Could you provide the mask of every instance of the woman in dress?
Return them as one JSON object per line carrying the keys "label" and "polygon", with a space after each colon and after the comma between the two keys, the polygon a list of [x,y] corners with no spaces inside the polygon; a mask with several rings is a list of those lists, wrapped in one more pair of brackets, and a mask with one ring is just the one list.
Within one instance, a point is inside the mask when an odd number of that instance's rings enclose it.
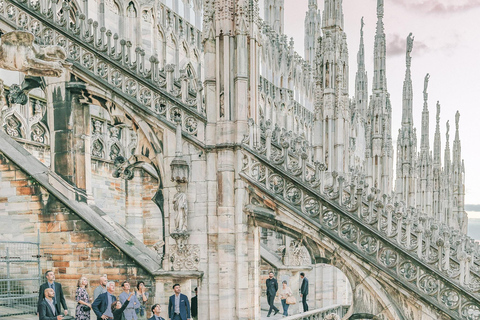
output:
{"label": "woman in dress", "polygon": [[138,319],[136,320],[147,320],[146,304],[148,300],[149,294],[146,290],[146,289],[145,285],[143,281],[139,281],[137,284],[137,298],[140,303],[140,308],[136,310],[138,310],[138,315],[137,313]]}
{"label": "woman in dress", "polygon": [[75,317],[76,320],[90,320],[90,314],[91,306],[88,294],[86,290],[88,286],[88,281],[86,277],[82,277],[77,281],[76,299],[77,303]]}
{"label": "woman in dress", "polygon": [[287,286],[287,282],[288,281],[284,280],[282,282],[282,287],[278,292],[278,293],[280,297],[283,309],[283,314],[284,316],[288,316],[288,312],[289,304],[286,303],[286,301],[287,297],[292,296],[292,292],[290,288]]}

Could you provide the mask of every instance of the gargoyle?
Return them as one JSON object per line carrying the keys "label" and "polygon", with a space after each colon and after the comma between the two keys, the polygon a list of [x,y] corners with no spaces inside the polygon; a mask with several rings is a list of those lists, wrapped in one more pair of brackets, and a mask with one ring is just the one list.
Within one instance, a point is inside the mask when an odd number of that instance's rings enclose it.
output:
{"label": "gargoyle", "polygon": [[24,31],[12,31],[1,36],[0,53],[0,68],[9,70],[22,72],[31,76],[46,76],[59,77],[62,73],[64,68],[70,66],[70,63],[65,62],[66,54],[65,49],[57,45],[47,46],[40,46],[34,43],[35,36],[32,33]]}

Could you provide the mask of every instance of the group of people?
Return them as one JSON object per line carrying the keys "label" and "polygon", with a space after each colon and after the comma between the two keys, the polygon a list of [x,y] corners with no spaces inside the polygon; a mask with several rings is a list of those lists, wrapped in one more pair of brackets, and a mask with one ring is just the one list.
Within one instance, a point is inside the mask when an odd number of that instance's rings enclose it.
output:
{"label": "group of people", "polygon": [[[293,294],[286,280],[282,280],[282,287],[279,291],[277,279],[274,277],[274,273],[270,270],[269,275],[266,281],[266,292],[269,309],[267,316],[269,318],[273,310],[275,316],[280,311],[274,304],[275,297],[279,296],[282,304],[283,312],[283,316],[288,316],[288,309],[290,305],[297,302],[293,299]],[[300,288],[300,297],[302,298],[303,312],[307,312],[308,310],[307,298],[309,290],[308,280],[305,276],[305,273],[301,272],[300,277],[302,281]]]}
{"label": "group of people", "polygon": [[[91,309],[95,314],[98,320],[147,320],[147,315],[146,308],[149,297],[144,281],[139,281],[136,286],[136,293],[132,290],[129,282],[125,281],[121,284],[123,291],[117,298],[114,294],[115,290],[115,282],[107,280],[107,275],[100,276],[100,285],[94,290],[93,298],[90,298],[86,289],[88,286],[88,278],[82,277],[78,280],[76,294],[75,320],[90,320]],[[55,275],[53,271],[49,270],[45,274],[47,281],[40,286],[38,305],[38,310],[39,320],[61,320],[64,316],[68,315],[68,309],[61,284],[55,281]],[[195,288],[195,297],[193,297],[191,307],[187,296],[181,293],[181,289],[179,283],[173,286],[174,294],[169,298],[168,315],[168,320],[186,320],[197,319],[197,288]],[[148,320],[166,320],[161,315],[161,306],[154,303],[151,307],[152,316]],[[63,316],[61,311],[63,307]]]}

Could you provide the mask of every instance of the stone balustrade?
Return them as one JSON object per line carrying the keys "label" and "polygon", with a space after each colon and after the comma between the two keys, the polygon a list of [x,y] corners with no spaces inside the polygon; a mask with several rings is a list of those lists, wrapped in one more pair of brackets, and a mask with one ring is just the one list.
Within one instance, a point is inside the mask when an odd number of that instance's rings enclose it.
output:
{"label": "stone balustrade", "polygon": [[293,91],[285,88],[281,88],[275,85],[264,77],[260,76],[259,86],[260,100],[260,106],[261,110],[260,118],[267,119],[270,123],[272,127],[272,130],[278,130],[285,127],[287,131],[291,131],[297,134],[303,133],[310,144],[312,144],[313,128],[313,123],[314,117],[313,113],[294,99]]}
{"label": "stone balustrade", "polygon": [[[290,316],[283,318],[286,320],[331,320],[342,319],[347,313],[350,306],[346,305],[333,305],[335,306],[330,306],[310,311],[295,315]],[[338,316],[339,317],[335,317],[335,315]]]}
{"label": "stone balustrade", "polygon": [[[262,48],[261,53],[261,57],[263,64],[260,71],[262,76],[268,78],[275,73],[275,81],[279,81],[278,85],[281,87],[298,91],[300,96],[304,97],[308,101],[312,101],[313,107],[314,89],[315,80],[313,76],[312,68],[309,63],[294,51],[294,42],[292,37],[289,42],[287,36],[283,34],[279,34],[266,23],[261,20],[259,21],[260,29],[259,40]],[[273,78],[268,80],[274,81]]]}

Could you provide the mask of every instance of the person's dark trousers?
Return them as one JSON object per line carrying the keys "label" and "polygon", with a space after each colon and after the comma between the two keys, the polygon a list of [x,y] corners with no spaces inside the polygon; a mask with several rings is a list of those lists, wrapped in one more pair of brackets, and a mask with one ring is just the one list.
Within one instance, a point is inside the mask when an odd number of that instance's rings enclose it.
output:
{"label": "person's dark trousers", "polygon": [[182,320],[180,314],[174,314],[173,320]]}
{"label": "person's dark trousers", "polygon": [[283,314],[284,316],[288,316],[288,312],[289,304],[286,303],[286,299],[282,299],[281,301],[283,309]]}
{"label": "person's dark trousers", "polygon": [[267,295],[267,300],[270,307],[267,315],[268,317],[271,313],[273,309],[277,314],[279,311],[279,309],[274,306],[274,302],[275,296],[271,295]]}
{"label": "person's dark trousers", "polygon": [[302,298],[303,310],[304,312],[308,311],[307,296],[308,295],[303,295]]}

